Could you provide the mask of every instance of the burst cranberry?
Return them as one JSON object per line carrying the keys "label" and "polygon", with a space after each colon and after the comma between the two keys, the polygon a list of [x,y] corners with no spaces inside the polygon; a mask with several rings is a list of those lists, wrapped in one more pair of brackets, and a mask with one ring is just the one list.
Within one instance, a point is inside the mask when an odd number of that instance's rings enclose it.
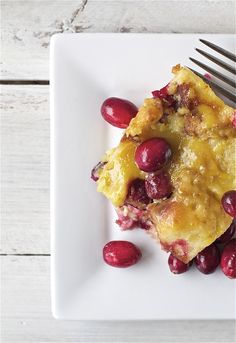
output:
{"label": "burst cranberry", "polygon": [[222,205],[226,213],[233,217],[236,217],[236,191],[234,190],[233,190],[226,192],[223,196],[221,201],[222,203]]}
{"label": "burst cranberry", "polygon": [[141,208],[136,207],[133,205],[128,204],[123,206],[116,209],[117,214],[118,216],[118,220],[117,218],[116,223],[120,226],[121,230],[131,230],[135,228],[141,228],[147,230],[151,228],[151,222],[149,219],[146,209],[146,204],[143,209]]}
{"label": "burst cranberry", "polygon": [[160,89],[161,90],[156,90],[152,91],[152,92],[153,97],[160,98],[158,99],[163,99],[167,98],[169,94],[168,93],[168,85],[170,84],[167,84],[167,85]]}
{"label": "burst cranberry", "polygon": [[156,90],[152,91],[152,94],[154,98],[158,98],[165,101],[166,105],[169,106],[174,106],[175,102],[175,100],[173,96],[168,94],[168,88],[169,84],[167,84],[167,85],[159,90]]}
{"label": "burst cranberry", "polygon": [[233,239],[227,243],[222,253],[221,260],[221,268],[224,274],[228,277],[232,279],[235,279],[236,277],[236,240],[235,238]]}
{"label": "burst cranberry", "polygon": [[148,196],[153,199],[161,199],[167,197],[171,194],[172,188],[170,178],[168,173],[163,171],[162,171],[158,174],[149,174],[145,182],[146,191]]}
{"label": "burst cranberry", "polygon": [[151,200],[148,196],[146,192],[145,185],[145,181],[141,179],[135,179],[130,185],[127,198],[126,201],[128,203],[133,203],[149,204]]}
{"label": "burst cranberry", "polygon": [[127,128],[132,118],[136,116],[138,109],[133,103],[127,100],[114,97],[113,97],[106,99],[103,103],[101,107],[101,113],[103,117],[107,122],[116,127],[121,128]]}
{"label": "burst cranberry", "polygon": [[139,248],[132,243],[128,241],[111,241],[105,245],[103,249],[103,257],[105,262],[111,266],[116,267],[125,268],[123,267],[128,267],[137,263],[140,259],[142,255],[142,254]]}
{"label": "burst cranberry", "polygon": [[236,223],[234,219],[233,221],[229,227],[216,241],[218,243],[224,244],[228,242],[233,236],[235,232],[236,228]]}
{"label": "burst cranberry", "polygon": [[138,166],[140,170],[147,172],[154,172],[163,167],[168,161],[171,155],[171,150],[170,146],[166,141],[165,139],[161,138],[152,138],[150,139],[145,141],[138,146],[135,153],[135,161]]}
{"label": "burst cranberry", "polygon": [[134,207],[130,205],[125,205],[121,207],[116,209],[117,215],[118,215],[118,219],[116,220],[116,224],[118,224],[120,226],[121,230],[129,230],[133,229],[138,226],[138,215],[135,210],[140,211]]}
{"label": "burst cranberry", "polygon": [[220,262],[220,254],[219,250],[215,244],[211,244],[211,245],[207,247],[199,253],[197,255],[195,258],[195,263],[197,267],[202,273],[207,274],[213,273],[219,264]]}
{"label": "burst cranberry", "polygon": [[175,274],[181,274],[185,272],[190,268],[191,264],[191,262],[186,264],[181,261],[177,258],[171,254],[170,253],[168,260],[168,264],[171,272]]}
{"label": "burst cranberry", "polygon": [[91,179],[94,179],[92,180],[97,181],[99,178],[99,173],[102,169],[106,163],[107,162],[100,162],[92,169],[91,174]]}

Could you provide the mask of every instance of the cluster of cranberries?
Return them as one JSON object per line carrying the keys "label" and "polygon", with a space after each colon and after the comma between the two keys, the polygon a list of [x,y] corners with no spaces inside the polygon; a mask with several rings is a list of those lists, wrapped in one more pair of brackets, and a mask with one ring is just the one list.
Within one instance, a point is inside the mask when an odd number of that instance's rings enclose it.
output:
{"label": "cluster of cranberries", "polygon": [[[205,274],[210,274],[214,272],[220,263],[221,269],[226,276],[230,278],[236,278],[236,238],[232,238],[235,232],[236,226],[235,220],[230,226],[223,235],[216,240],[216,242],[207,247],[199,253],[197,255],[194,260],[196,266],[199,271]],[[186,272],[191,266],[193,261],[187,264],[185,264],[171,254],[170,255],[168,261],[169,267],[171,272],[175,274],[180,274]]]}
{"label": "cluster of cranberries", "polygon": [[171,185],[169,174],[161,169],[166,165],[169,160],[171,156],[171,150],[170,146],[165,139],[161,138],[151,138],[141,143],[137,148],[135,154],[135,161],[140,170],[144,171],[148,174],[145,181],[145,186],[146,192],[149,198],[154,199],[160,199],[169,196],[172,190]]}
{"label": "cluster of cranberries", "polygon": [[[150,203],[154,199],[159,199],[167,197],[171,194],[172,189],[169,174],[162,169],[167,163],[171,156],[171,148],[167,141],[163,138],[152,138],[143,142],[136,148],[135,155],[135,161],[138,168],[148,174],[145,180],[136,179],[131,183],[128,194],[128,199],[146,204]],[[230,278],[236,278],[236,238],[232,238],[236,229],[235,219],[223,235],[216,240],[216,242],[207,247],[197,255],[194,259],[195,264],[199,271],[205,274],[209,274],[214,272],[219,264],[224,274]],[[101,108],[101,113],[104,119],[113,126],[120,128],[127,128],[130,122],[136,115],[138,111],[137,107],[128,100],[113,97],[105,100]],[[114,267],[128,267],[138,262],[142,255],[140,249],[132,243],[127,241],[111,241],[104,246],[103,251],[103,257],[105,262]],[[222,206],[227,214],[235,218],[236,216],[236,191],[229,191],[224,194],[222,198]],[[191,266],[193,261],[187,264],[184,263],[171,254],[168,260],[170,270],[175,274],[180,274],[186,272]],[[152,96],[166,99],[167,95],[167,86],[159,91],[154,91]],[[91,177],[96,181],[98,180],[98,171],[104,165],[98,164],[92,171]]]}
{"label": "cluster of cranberries", "polygon": [[[130,201],[139,201],[142,203],[148,203],[154,199],[156,200],[167,197],[171,194],[172,189],[169,174],[161,169],[167,164],[171,156],[171,148],[167,141],[163,138],[151,138],[141,143],[137,148],[135,154],[135,160],[136,164],[140,170],[149,173],[145,181],[139,179],[135,180],[131,183],[128,196]],[[127,128],[130,122],[136,115],[138,111],[137,107],[128,100],[112,97],[104,101],[101,107],[101,113],[104,119],[113,126],[121,128]],[[97,166],[93,170],[91,176],[97,182],[97,174],[96,176]],[[166,95],[166,87],[160,90],[162,96]]]}
{"label": "cluster of cranberries", "polygon": [[[195,264],[199,271],[205,274],[210,274],[214,272],[220,263],[220,265],[222,270],[225,275],[230,278],[236,278],[236,238],[231,238],[234,236],[236,229],[236,219],[234,219],[232,223],[229,227],[214,243],[207,247],[199,253],[197,255],[194,259]],[[236,218],[236,191],[233,190],[225,193],[222,198],[222,206],[227,214],[228,213],[231,217]],[[186,272],[190,267],[192,263],[185,264],[179,260],[171,254],[168,261],[169,267],[171,271],[176,274],[180,274]]]}

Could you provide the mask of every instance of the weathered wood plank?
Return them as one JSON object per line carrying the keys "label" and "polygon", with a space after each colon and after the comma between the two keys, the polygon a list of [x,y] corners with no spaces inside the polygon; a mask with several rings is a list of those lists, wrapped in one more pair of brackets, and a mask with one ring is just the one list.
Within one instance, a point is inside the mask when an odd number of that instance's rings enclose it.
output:
{"label": "weathered wood plank", "polygon": [[2,288],[1,292],[2,306],[2,342],[45,342],[141,342],[167,342],[171,343],[180,342],[225,342],[233,342],[235,337],[234,321],[163,321],[159,322],[155,321],[141,322],[92,322],[58,321],[52,318],[50,313],[49,270],[49,257],[19,257],[1,256],[2,274]]}
{"label": "weathered wood plank", "polygon": [[1,115],[2,165],[1,169],[2,173],[1,181],[2,187],[1,244],[0,253],[32,253],[37,254],[49,253],[49,123],[48,86],[2,86]]}
{"label": "weathered wood plank", "polygon": [[152,1],[148,0],[144,1],[125,0],[121,1],[115,0],[109,1],[79,0],[44,0],[20,1],[2,0],[2,32],[1,77],[5,79],[48,79],[49,39],[55,33],[66,32],[155,32],[216,33],[235,33],[235,0],[222,1],[217,0],[205,1],[166,1],[162,0]]}

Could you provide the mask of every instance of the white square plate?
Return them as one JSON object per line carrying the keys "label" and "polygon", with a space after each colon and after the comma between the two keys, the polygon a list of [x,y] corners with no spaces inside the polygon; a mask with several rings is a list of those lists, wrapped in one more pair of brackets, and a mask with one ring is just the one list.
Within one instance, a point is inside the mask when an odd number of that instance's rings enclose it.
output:
{"label": "white square plate", "polygon": [[[90,178],[90,171],[107,149],[117,144],[122,134],[121,130],[113,128],[103,121],[100,114],[100,104],[109,96],[125,97],[140,106],[146,96],[151,96],[151,91],[162,87],[170,80],[172,66],[179,63],[193,67],[188,59],[189,56],[197,57],[194,47],[202,47],[199,38],[204,38],[216,43],[229,50],[234,51],[234,35],[152,34],[64,34],[54,36],[51,45],[51,120],[52,124],[51,139],[52,148],[51,165],[52,174],[51,181],[52,204],[51,208],[52,224],[52,307],[54,317],[64,319],[99,320],[187,319],[231,319],[235,317],[235,282],[225,277],[219,269],[213,274],[205,276],[193,268],[185,274],[177,276],[170,273],[167,263],[168,255],[142,230],[121,232],[115,223],[114,211],[105,198],[96,192],[96,185]],[[102,257],[102,247],[111,239],[128,239],[142,248],[143,259],[135,266],[125,269],[112,268],[104,263]]]}

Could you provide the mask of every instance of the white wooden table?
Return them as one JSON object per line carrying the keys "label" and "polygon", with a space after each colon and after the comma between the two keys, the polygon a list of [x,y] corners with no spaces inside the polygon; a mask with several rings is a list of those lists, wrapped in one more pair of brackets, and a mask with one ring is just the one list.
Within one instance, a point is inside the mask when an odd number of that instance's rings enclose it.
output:
{"label": "white wooden table", "polygon": [[102,322],[76,322],[56,321],[50,314],[49,267],[50,262],[49,235],[49,121],[49,93],[48,80],[49,38],[57,32],[121,32],[163,32],[235,33],[235,1],[95,1],[91,0],[77,1],[41,1],[37,0],[23,1],[3,0],[1,4],[2,10],[1,80],[2,88],[1,106],[2,124],[2,186],[1,243],[0,254],[2,269],[1,297],[2,303],[2,321],[1,342],[8,342],[215,342],[233,342],[235,338],[235,323],[231,321],[202,321],[120,322],[116,323]]}

